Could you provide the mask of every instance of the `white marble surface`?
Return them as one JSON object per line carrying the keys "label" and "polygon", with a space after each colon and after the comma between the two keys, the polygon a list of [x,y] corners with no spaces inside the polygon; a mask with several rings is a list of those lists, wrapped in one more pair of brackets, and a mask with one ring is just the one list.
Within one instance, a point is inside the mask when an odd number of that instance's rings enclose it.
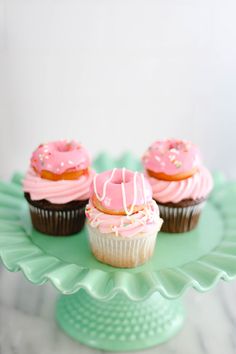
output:
{"label": "white marble surface", "polygon": [[[88,348],[74,341],[65,335],[57,326],[54,319],[54,307],[56,298],[58,294],[56,290],[49,284],[41,286],[35,286],[29,283],[21,273],[10,273],[1,266],[0,269],[0,353],[5,354],[53,354],[102,353],[103,351],[96,350]],[[184,298],[188,316],[181,332],[169,342],[157,347],[142,352],[148,354],[160,353],[163,354],[223,354],[236,354],[236,282],[226,283],[222,281],[215,289],[205,294],[201,294],[191,289]]]}

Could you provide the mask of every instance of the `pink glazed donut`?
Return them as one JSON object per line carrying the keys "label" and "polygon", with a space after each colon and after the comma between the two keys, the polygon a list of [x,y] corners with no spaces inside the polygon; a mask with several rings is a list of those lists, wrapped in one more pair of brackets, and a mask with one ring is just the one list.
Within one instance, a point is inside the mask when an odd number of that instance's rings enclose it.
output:
{"label": "pink glazed donut", "polygon": [[198,170],[201,165],[201,160],[199,151],[197,147],[192,143],[188,141],[183,140],[171,139],[166,140],[158,141],[153,143],[143,157],[143,163],[146,170],[149,176],[153,177],[160,180],[175,181],[182,180],[190,177],[194,175]]}
{"label": "pink glazed donut", "polygon": [[135,172],[121,168],[123,169],[114,168],[113,170],[109,170],[95,176],[92,184],[91,199],[94,206],[103,213],[115,215],[130,215],[143,209],[146,204],[152,201],[152,187],[142,173]]}
{"label": "pink glazed donut", "polygon": [[33,153],[31,159],[31,165],[35,172],[42,178],[43,178],[55,181],[60,180],[74,180],[78,178],[83,175],[88,174],[88,169],[91,163],[90,157],[86,149],[77,142],[75,141],[61,140],[39,145],[37,149]]}

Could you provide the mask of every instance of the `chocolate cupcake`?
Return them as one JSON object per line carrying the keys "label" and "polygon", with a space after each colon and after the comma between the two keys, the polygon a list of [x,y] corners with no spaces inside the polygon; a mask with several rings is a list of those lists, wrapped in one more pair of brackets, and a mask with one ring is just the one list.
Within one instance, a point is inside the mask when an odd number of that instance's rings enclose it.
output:
{"label": "chocolate cupcake", "polygon": [[190,231],[197,226],[202,209],[207,198],[213,187],[213,181],[210,173],[202,164],[198,148],[190,142],[184,140],[168,139],[170,140],[157,141],[151,145],[143,157],[143,163],[147,176],[152,187],[153,197],[156,201],[160,210],[160,215],[164,221],[161,231],[172,233],[178,233]]}
{"label": "chocolate cupcake", "polygon": [[85,207],[89,199],[90,189],[94,173],[90,168],[91,161],[87,150],[75,141],[69,141],[65,140],[52,142],[40,145],[34,152],[31,158],[31,164],[23,182],[23,187],[26,199],[29,204],[30,212],[33,226],[39,231],[46,234],[56,236],[66,236],[74,234],[78,232],[83,228],[85,220]]}

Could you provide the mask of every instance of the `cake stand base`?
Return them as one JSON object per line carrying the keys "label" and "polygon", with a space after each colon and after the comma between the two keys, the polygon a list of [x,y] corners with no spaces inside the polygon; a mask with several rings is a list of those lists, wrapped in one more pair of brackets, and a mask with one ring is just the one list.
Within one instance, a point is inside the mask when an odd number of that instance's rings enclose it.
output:
{"label": "cake stand base", "polygon": [[129,299],[124,295],[119,294],[108,301],[103,301],[97,300],[88,295],[84,290],[81,290],[72,295],[64,295],[60,297],[57,303],[56,314],[57,320],[61,328],[69,335],[80,342],[91,347],[112,351],[124,351],[144,349],[161,343],[168,340],[178,332],[182,326],[184,319],[184,313],[182,305],[179,301],[173,300],[173,301],[164,299],[158,292],[154,294],[144,301],[133,301]]}

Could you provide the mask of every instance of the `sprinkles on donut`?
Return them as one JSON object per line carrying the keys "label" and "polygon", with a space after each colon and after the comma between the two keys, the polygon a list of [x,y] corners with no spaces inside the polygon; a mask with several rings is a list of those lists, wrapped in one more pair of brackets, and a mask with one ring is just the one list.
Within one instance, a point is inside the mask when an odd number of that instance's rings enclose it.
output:
{"label": "sprinkles on donut", "polygon": [[152,187],[153,197],[156,201],[160,209],[161,216],[164,220],[162,231],[173,233],[179,233],[189,231],[195,228],[198,224],[199,219],[204,203],[212,189],[213,185],[213,181],[210,173],[203,164],[198,147],[189,141],[177,139],[168,139],[154,142],[148,149],[144,155],[142,160],[146,175]]}
{"label": "sprinkles on donut", "polygon": [[41,177],[47,179],[55,181],[60,180],[74,180],[79,178],[83,175],[88,174],[88,170],[91,163],[90,157],[86,149],[80,144],[73,140],[70,141],[66,140],[62,140],[39,145],[37,149],[33,152],[31,160],[31,164],[36,173]]}
{"label": "sprinkles on donut", "polygon": [[85,206],[88,201],[90,193],[90,188],[94,175],[94,171],[90,168],[91,160],[88,152],[82,145],[75,141],[60,140],[39,145],[37,149],[33,152],[30,162],[30,166],[23,182],[23,187],[30,209],[31,217],[34,228],[43,233],[56,236],[67,236],[78,232],[83,228],[85,219]]}

